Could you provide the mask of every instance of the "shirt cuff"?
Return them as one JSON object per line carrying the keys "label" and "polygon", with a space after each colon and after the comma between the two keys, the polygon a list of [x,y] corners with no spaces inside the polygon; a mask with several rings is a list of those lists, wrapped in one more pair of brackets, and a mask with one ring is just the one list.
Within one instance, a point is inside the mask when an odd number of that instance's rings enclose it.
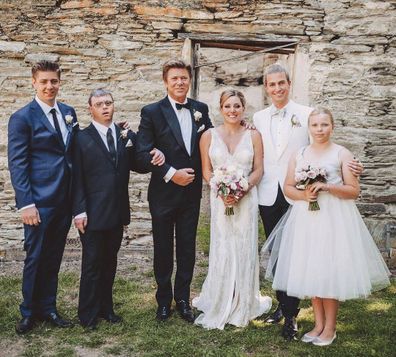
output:
{"label": "shirt cuff", "polygon": [[81,213],[75,216],[74,219],[88,218],[87,217],[87,216],[86,212],[82,212],[84,213]]}
{"label": "shirt cuff", "polygon": [[23,207],[19,209],[19,211],[26,210],[24,209],[35,207],[35,204],[34,203]]}
{"label": "shirt cuff", "polygon": [[170,181],[176,172],[178,170],[174,169],[176,168],[170,167],[168,171],[164,177],[163,178],[167,184]]}

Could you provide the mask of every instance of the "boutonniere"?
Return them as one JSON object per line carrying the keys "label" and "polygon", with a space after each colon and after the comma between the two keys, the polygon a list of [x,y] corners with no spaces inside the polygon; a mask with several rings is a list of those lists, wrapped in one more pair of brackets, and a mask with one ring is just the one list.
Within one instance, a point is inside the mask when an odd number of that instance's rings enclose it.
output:
{"label": "boutonniere", "polygon": [[65,117],[65,121],[67,125],[71,125],[73,122],[73,116],[69,114],[68,113]]}
{"label": "boutonniere", "polygon": [[292,128],[295,127],[301,127],[301,124],[298,118],[293,114],[293,116],[291,118],[291,122]]}
{"label": "boutonniere", "polygon": [[121,130],[120,134],[120,138],[122,139],[126,139],[128,136],[128,129],[123,129],[125,130]]}
{"label": "boutonniere", "polygon": [[202,113],[200,111],[196,111],[194,108],[193,113],[193,114],[195,122],[198,122],[202,117]]}

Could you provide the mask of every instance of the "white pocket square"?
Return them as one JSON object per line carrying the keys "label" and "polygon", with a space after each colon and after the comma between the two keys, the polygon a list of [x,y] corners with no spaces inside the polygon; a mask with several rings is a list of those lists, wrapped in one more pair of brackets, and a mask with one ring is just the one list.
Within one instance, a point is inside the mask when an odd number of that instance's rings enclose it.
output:
{"label": "white pocket square", "polygon": [[204,130],[205,129],[205,125],[204,124],[202,125],[198,128],[197,133],[198,133]]}
{"label": "white pocket square", "polygon": [[133,145],[132,141],[129,139],[128,140],[125,147],[132,147]]}

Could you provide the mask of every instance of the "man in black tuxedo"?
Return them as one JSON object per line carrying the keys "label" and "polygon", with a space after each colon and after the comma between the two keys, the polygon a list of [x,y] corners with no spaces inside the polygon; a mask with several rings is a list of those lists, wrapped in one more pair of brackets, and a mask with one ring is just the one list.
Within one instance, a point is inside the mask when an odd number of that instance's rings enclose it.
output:
{"label": "man in black tuxedo", "polygon": [[71,221],[71,204],[70,193],[72,164],[71,153],[72,141],[78,126],[75,110],[71,106],[58,102],[56,99],[60,86],[61,71],[57,63],[49,61],[41,61],[32,66],[32,84],[36,92],[34,100],[10,116],[8,128],[8,163],[13,187],[15,191],[17,208],[19,209],[24,227],[24,249],[26,253],[24,264],[22,286],[23,301],[20,305],[21,319],[16,326],[16,332],[22,334],[31,330],[37,320],[46,320],[58,327],[69,327],[73,324],[59,316],[56,303],[59,270],[67,236]]}
{"label": "man in black tuxedo", "polygon": [[[130,211],[128,189],[130,170],[135,169],[134,160],[134,146],[136,134],[126,130],[122,131],[118,126],[113,123],[114,103],[111,93],[101,88],[92,92],[89,98],[89,107],[93,120],[91,124],[76,135],[73,150],[73,164],[74,168],[73,183],[73,208],[74,222],[79,231],[83,248],[78,314],[82,326],[92,329],[96,328],[98,318],[102,318],[111,323],[119,323],[122,319],[114,313],[112,291],[117,265],[117,254],[120,247],[123,235],[123,226],[130,224]],[[164,163],[163,155],[155,150],[149,153],[153,165]]]}
{"label": "man in black tuxedo", "polygon": [[[170,316],[172,299],[176,300],[176,307],[182,317],[189,322],[194,322],[194,317],[189,303],[190,295],[190,285],[192,278],[195,261],[195,244],[200,205],[202,182],[201,161],[199,147],[199,141],[202,133],[212,126],[208,113],[208,108],[206,104],[187,98],[191,80],[191,67],[180,60],[170,60],[163,65],[163,79],[167,92],[167,96],[158,102],[145,106],[141,112],[141,120],[138,133],[136,150],[138,163],[143,168],[152,172],[148,193],[149,206],[152,218],[152,223],[154,246],[154,272],[157,284],[157,291],[156,296],[158,307],[156,316],[158,320],[164,321]],[[152,165],[149,153],[155,146],[164,153],[166,161],[162,167]],[[174,238],[176,242],[176,253],[177,267],[174,287],[172,291],[173,252]]]}

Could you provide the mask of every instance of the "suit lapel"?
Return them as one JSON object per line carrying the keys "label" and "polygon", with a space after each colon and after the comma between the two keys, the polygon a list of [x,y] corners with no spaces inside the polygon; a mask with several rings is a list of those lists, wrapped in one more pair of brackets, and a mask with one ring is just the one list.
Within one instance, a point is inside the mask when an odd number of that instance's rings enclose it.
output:
{"label": "suit lapel", "polygon": [[188,154],[186,149],[182,135],[180,126],[179,121],[173,108],[167,97],[162,101],[161,105],[161,109],[166,120],[177,142],[186,152]]}
{"label": "suit lapel", "polygon": [[105,156],[111,163],[114,167],[115,166],[110,154],[110,153],[104,143],[100,136],[100,135],[92,123],[86,128],[93,139],[97,144]]}
{"label": "suit lapel", "polygon": [[48,119],[48,118],[36,101],[34,100],[32,103],[32,108],[35,112],[34,118],[35,117],[39,118],[39,119],[43,125],[47,128],[47,130],[51,132],[51,134],[55,136],[60,145],[61,145],[63,149],[65,146],[63,142],[59,137],[55,129],[51,124]]}
{"label": "suit lapel", "polygon": [[[65,109],[62,104],[58,102],[58,107],[61,113],[62,117],[61,119],[64,121],[66,128],[68,132],[66,140],[66,149],[68,148],[70,143],[72,131],[72,125],[69,125],[66,123],[65,116],[66,115],[70,113],[65,113]],[[71,113],[70,114],[71,116]]]}

